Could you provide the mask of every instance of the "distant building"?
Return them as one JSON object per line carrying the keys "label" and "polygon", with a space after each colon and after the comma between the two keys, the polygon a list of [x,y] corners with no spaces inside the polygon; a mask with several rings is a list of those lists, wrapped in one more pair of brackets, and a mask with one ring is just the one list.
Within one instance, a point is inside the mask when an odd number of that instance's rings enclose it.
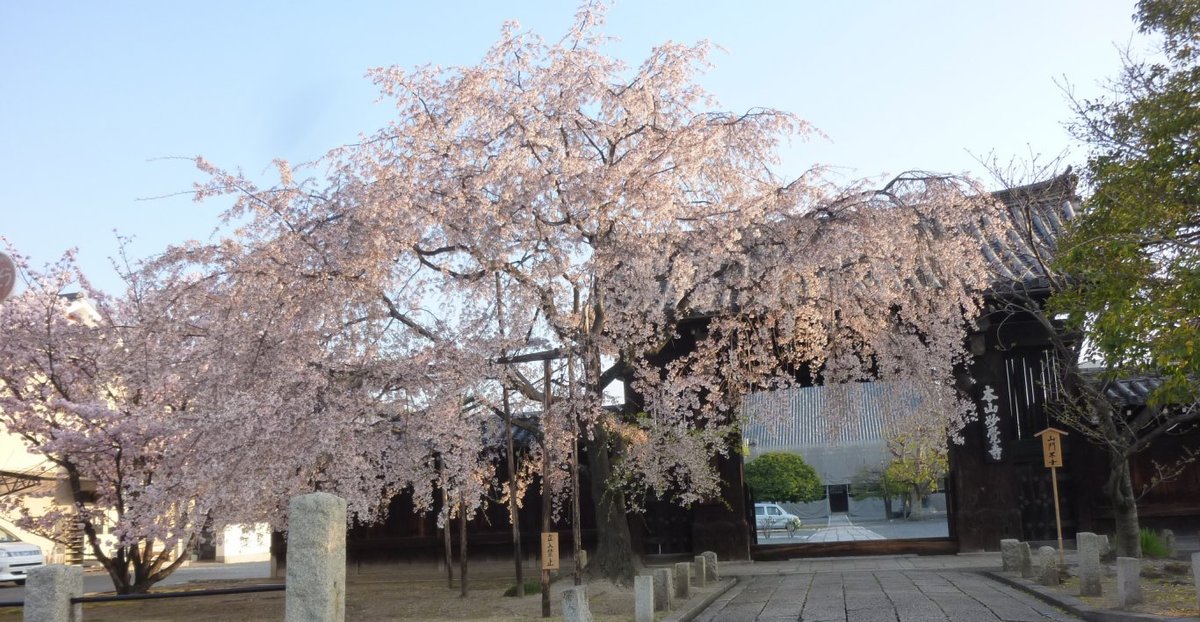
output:
{"label": "distant building", "polygon": [[[839,512],[871,519],[885,517],[885,504],[878,498],[853,498],[851,485],[857,475],[869,470],[882,470],[893,458],[888,449],[885,402],[880,395],[890,387],[883,383],[862,383],[840,387],[837,391],[822,386],[801,387],[769,392],[755,392],[743,400],[743,417],[748,423],[743,436],[748,447],[747,462],[768,452],[785,452],[799,454],[817,472],[826,491],[825,499],[809,503],[784,505],[793,513],[803,518],[816,518]],[[944,495],[938,494],[931,500],[935,509],[945,510]],[[830,414],[835,408],[851,414],[845,422]]]}

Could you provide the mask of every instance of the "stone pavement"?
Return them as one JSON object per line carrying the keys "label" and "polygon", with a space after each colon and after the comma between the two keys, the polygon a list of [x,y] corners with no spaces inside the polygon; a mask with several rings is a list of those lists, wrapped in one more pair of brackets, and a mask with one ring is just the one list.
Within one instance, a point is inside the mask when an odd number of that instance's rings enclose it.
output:
{"label": "stone pavement", "polygon": [[988,579],[971,569],[999,567],[998,554],[917,557],[909,556],[799,560],[765,563],[722,563],[721,576],[737,576],[740,582],[699,614],[694,620],[719,622],[782,621],[861,622],[932,622],[936,621],[995,622],[1073,621],[1078,619],[1017,590]]}
{"label": "stone pavement", "polygon": [[810,542],[837,542],[871,540],[881,540],[886,539],[879,534],[864,528],[852,524],[847,514],[843,513],[829,515],[827,527],[821,529],[809,536],[805,541]]}

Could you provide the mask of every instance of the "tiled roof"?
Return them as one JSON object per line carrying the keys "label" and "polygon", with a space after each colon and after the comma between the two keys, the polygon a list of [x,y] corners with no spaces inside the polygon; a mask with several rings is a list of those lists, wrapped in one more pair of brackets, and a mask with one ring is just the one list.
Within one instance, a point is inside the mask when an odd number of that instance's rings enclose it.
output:
{"label": "tiled roof", "polygon": [[1001,292],[1011,287],[1041,288],[1046,286],[1046,276],[1041,266],[1054,255],[1057,239],[1064,231],[1065,223],[1073,218],[1080,200],[1076,192],[1078,177],[1068,169],[1063,174],[1045,181],[995,192],[992,195],[1004,203],[1014,228],[1003,238],[992,238],[985,240],[982,249],[991,266],[993,292]]}
{"label": "tiled roof", "polygon": [[1105,391],[1106,396],[1115,403],[1125,406],[1138,406],[1145,405],[1150,394],[1162,385],[1162,379],[1150,377],[1135,377],[1119,379],[1108,382]]}
{"label": "tiled roof", "polygon": [[[743,400],[743,416],[748,423],[745,434],[746,440],[759,449],[876,442],[884,440],[884,424],[880,400],[874,397],[883,389],[882,383],[863,383],[845,386],[846,391],[842,396],[822,386],[793,388],[776,391],[752,393]],[[858,411],[858,416],[852,416],[848,422],[839,422],[829,415],[833,400],[846,400],[850,409]]]}

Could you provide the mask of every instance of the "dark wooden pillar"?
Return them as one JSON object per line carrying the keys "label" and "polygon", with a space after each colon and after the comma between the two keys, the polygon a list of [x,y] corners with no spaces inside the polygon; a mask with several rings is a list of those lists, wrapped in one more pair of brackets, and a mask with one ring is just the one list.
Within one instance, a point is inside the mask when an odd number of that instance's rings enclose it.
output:
{"label": "dark wooden pillar", "polygon": [[[718,470],[722,484],[722,499],[710,503],[698,504],[693,511],[692,534],[693,552],[714,551],[721,560],[749,560],[751,543],[750,526],[747,520],[747,509],[743,472],[743,460],[740,453],[732,452],[729,456],[718,457]],[[741,443],[739,439],[732,442]]]}

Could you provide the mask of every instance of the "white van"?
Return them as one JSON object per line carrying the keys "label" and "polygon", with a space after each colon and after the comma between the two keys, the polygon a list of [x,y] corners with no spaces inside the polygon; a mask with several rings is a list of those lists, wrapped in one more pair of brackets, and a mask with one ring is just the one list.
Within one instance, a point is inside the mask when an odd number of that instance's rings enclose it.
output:
{"label": "white van", "polygon": [[27,570],[44,565],[44,558],[41,549],[35,545],[22,542],[16,536],[0,527],[0,581],[12,581],[19,585],[25,585]]}
{"label": "white van", "polygon": [[791,533],[802,524],[800,518],[788,512],[776,503],[755,503],[756,528],[761,531],[784,529]]}

